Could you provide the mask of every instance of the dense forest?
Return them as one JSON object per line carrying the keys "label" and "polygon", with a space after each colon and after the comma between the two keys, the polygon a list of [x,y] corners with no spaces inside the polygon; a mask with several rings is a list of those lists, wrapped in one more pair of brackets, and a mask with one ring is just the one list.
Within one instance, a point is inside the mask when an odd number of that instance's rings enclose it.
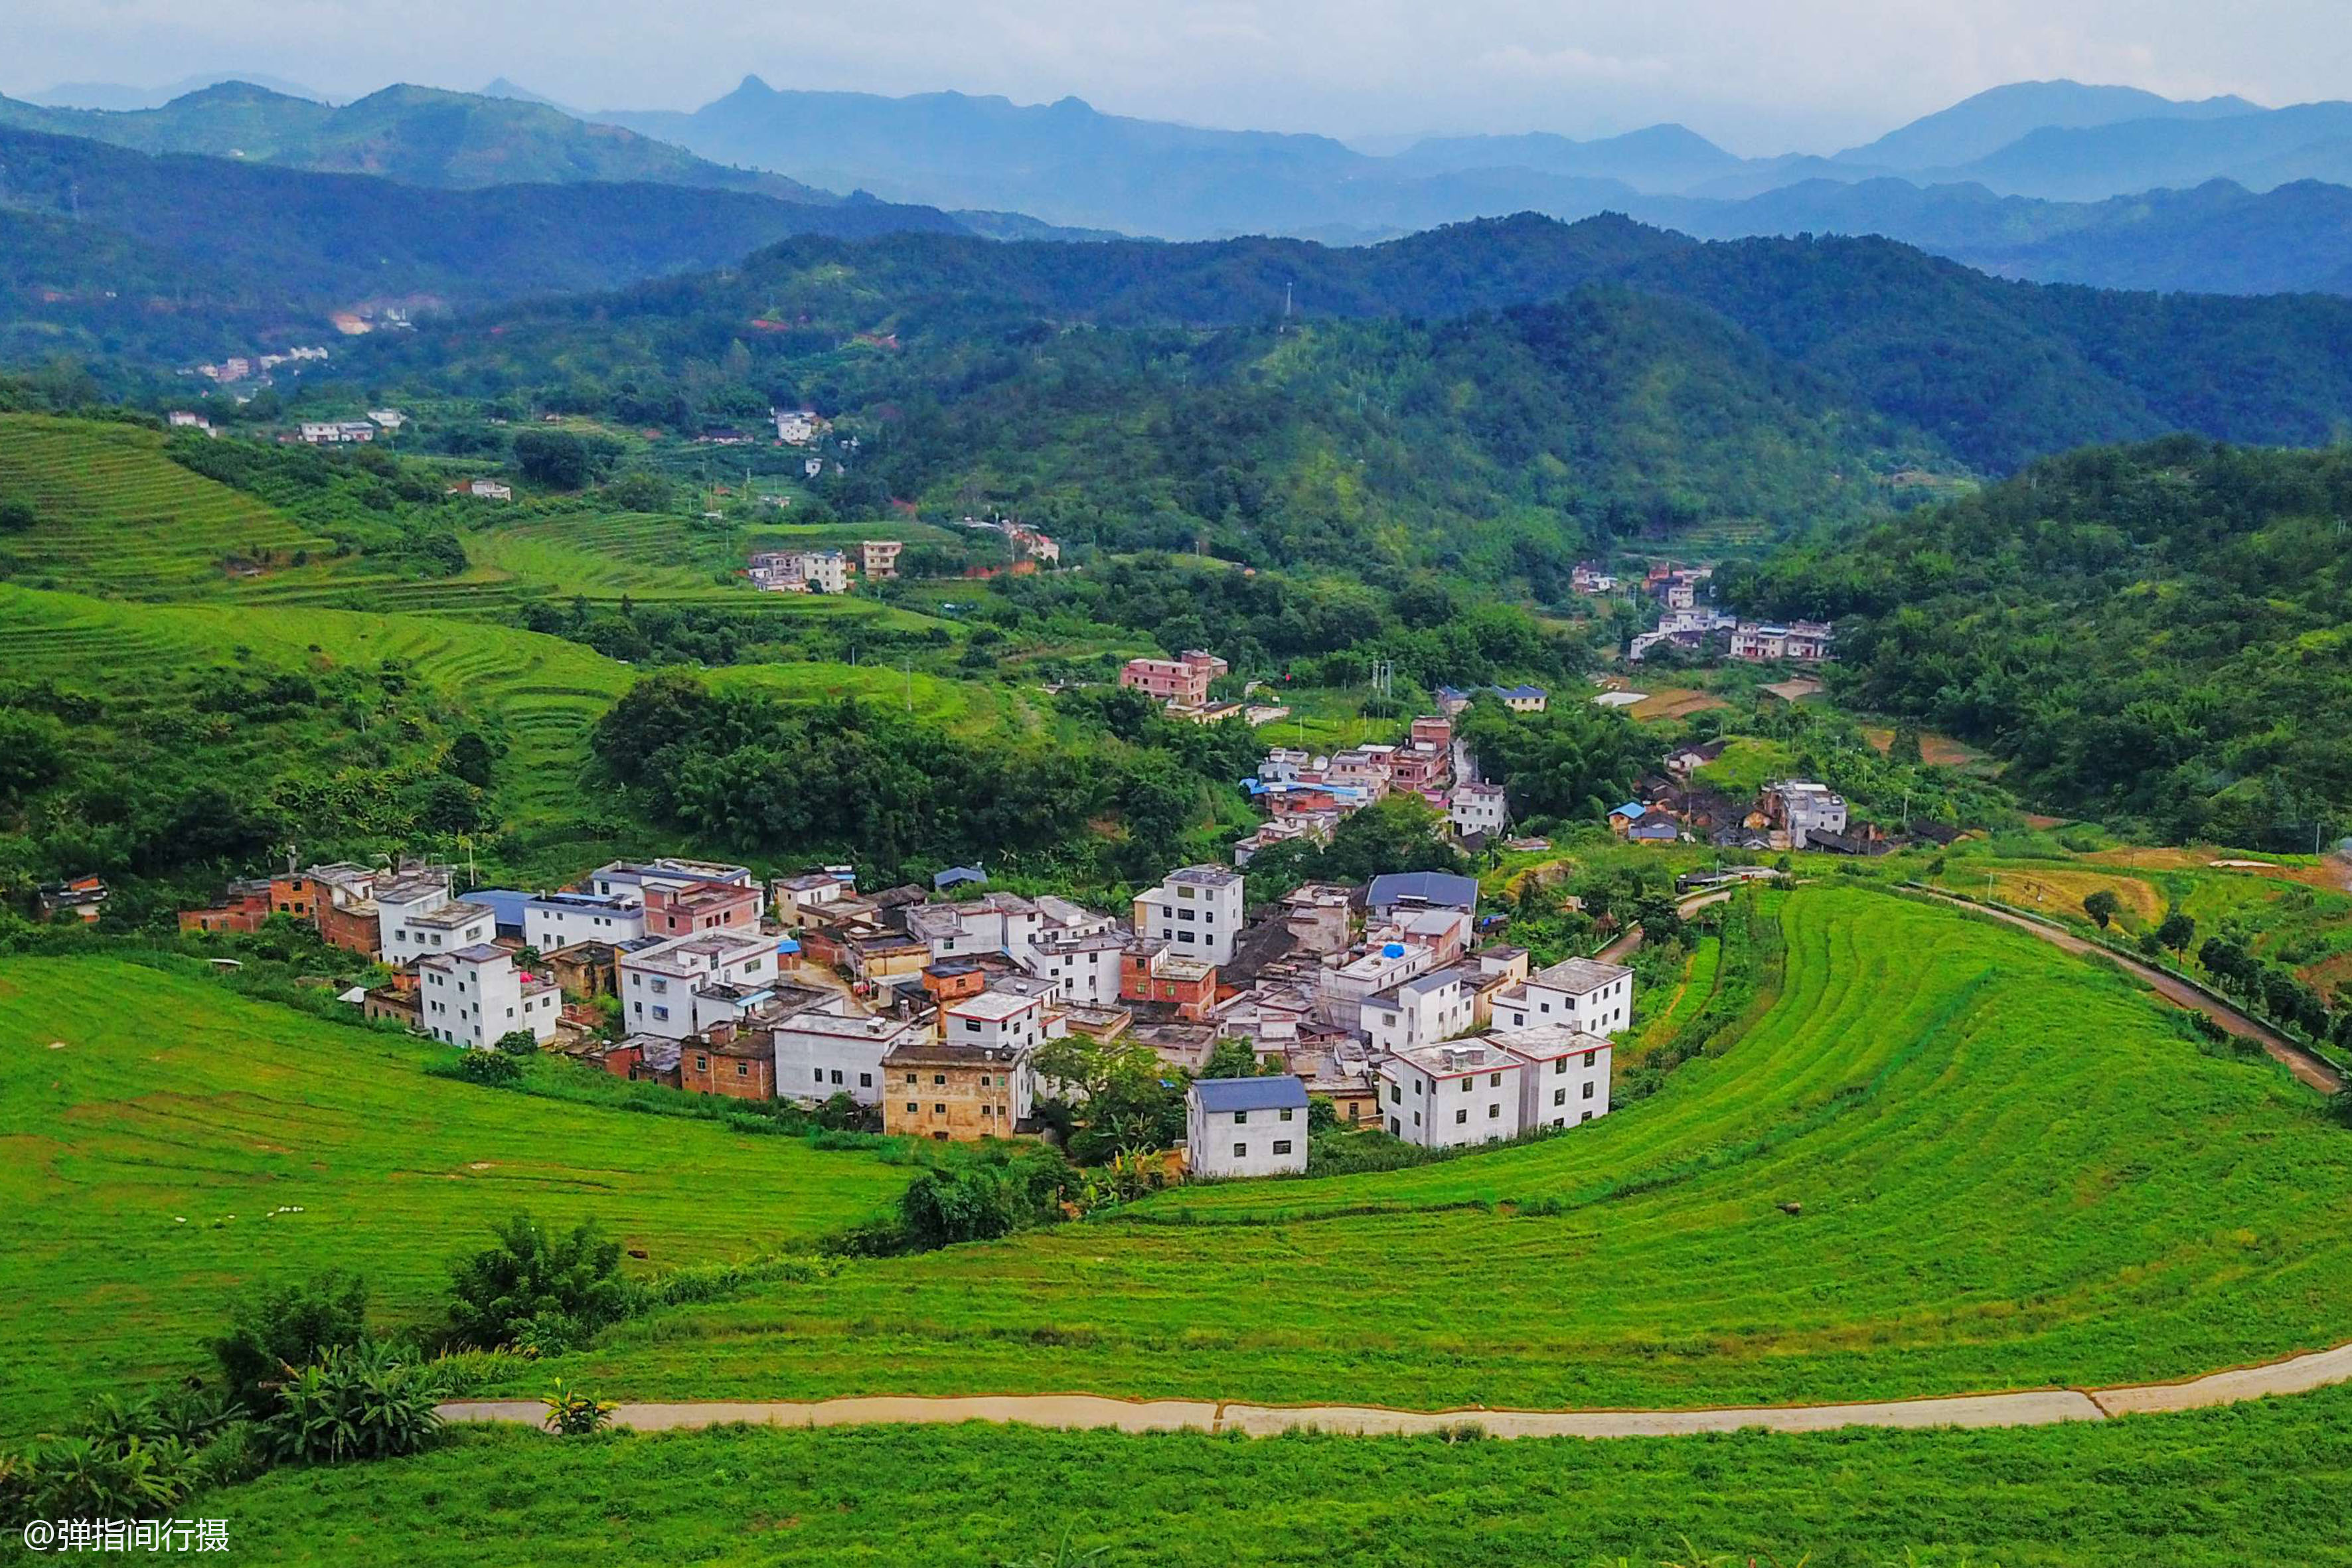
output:
{"label": "dense forest", "polygon": [[1988,747],[2011,763],[2005,779],[2021,794],[2178,843],[2196,839],[2305,851],[2352,826],[2352,574],[2344,531],[2352,514],[2352,450],[2259,451],[2179,437],[2138,447],[2086,451],[2044,461],[1984,493],[1895,522],[1860,527],[1725,575],[1721,589],[1747,609],[1839,619],[1838,689],[1866,708],[1906,716]]}

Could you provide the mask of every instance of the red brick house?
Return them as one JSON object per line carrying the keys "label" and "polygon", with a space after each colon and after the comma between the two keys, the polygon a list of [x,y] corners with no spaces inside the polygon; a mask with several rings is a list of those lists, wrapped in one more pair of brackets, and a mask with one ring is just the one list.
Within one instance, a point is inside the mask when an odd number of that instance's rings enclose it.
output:
{"label": "red brick house", "polygon": [[1120,1000],[1171,1005],[1181,1018],[1196,1023],[1205,1018],[1217,998],[1217,971],[1214,965],[1171,952],[1163,941],[1141,939],[1121,954]]}
{"label": "red brick house", "polygon": [[751,1100],[775,1099],[773,1048],[763,1036],[740,1035],[731,1022],[713,1026],[706,1037],[681,1042],[678,1065],[678,1087],[688,1091]]}
{"label": "red brick house", "polygon": [[757,930],[763,898],[760,887],[705,881],[677,889],[648,885],[643,889],[646,934],[678,936],[716,930]]}

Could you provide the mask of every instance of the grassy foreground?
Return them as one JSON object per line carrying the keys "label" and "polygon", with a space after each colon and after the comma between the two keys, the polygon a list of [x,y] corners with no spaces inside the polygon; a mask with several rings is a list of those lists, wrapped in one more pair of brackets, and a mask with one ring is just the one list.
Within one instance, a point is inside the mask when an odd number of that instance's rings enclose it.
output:
{"label": "grassy foreground", "polygon": [[201,1369],[200,1337],[219,1326],[225,1299],[243,1286],[336,1266],[365,1274],[385,1322],[424,1318],[445,1298],[447,1258],[484,1244],[485,1226],[522,1208],[553,1223],[592,1217],[646,1257],[638,1268],[747,1256],[867,1218],[887,1206],[909,1173],[863,1152],[816,1151],[796,1138],[741,1136],[709,1124],[532,1098],[425,1076],[434,1048],[234,996],[208,981],[106,959],[0,959],[0,1436],[17,1436],[72,1415],[89,1395]]}
{"label": "grassy foreground", "polygon": [[613,1397],[704,1397],[1052,1391],[1404,1405],[1628,1406],[1826,1401],[2177,1377],[2352,1338],[2352,1140],[2275,1067],[2204,1055],[2176,1018],[2116,976],[2009,931],[1882,894],[1823,886],[1765,906],[1786,949],[1785,975],[1760,981],[1752,1016],[1722,1053],[1685,1064],[1655,1096],[1552,1142],[1398,1173],[1186,1189],[1145,1205],[1128,1220],[1080,1225],[907,1259],[854,1263],[834,1279],[625,1327],[564,1367]]}
{"label": "grassy foreground", "polygon": [[279,1473],[197,1503],[199,1513],[228,1519],[232,1546],[244,1562],[399,1562],[415,1568],[487,1568],[516,1562],[978,1565],[1049,1562],[1066,1528],[1073,1553],[1099,1550],[1098,1568],[1276,1563],[1544,1565],[1745,1563],[1763,1552],[1790,1568],[2095,1568],[2345,1562],[2339,1500],[2352,1477],[2352,1390],[2336,1389],[2257,1406],[2039,1429],[1465,1443],[1298,1436],[1252,1441],[1184,1434],[1133,1436],[971,1426],[809,1431],[763,1428],[562,1441],[515,1429],[473,1431],[440,1452],[392,1464]]}

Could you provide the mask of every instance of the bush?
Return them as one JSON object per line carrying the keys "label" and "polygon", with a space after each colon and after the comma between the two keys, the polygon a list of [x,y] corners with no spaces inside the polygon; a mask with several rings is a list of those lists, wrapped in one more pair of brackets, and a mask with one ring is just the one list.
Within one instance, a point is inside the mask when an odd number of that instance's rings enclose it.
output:
{"label": "bush", "polygon": [[998,1237],[1054,1215],[1066,1168],[1059,1162],[1033,1155],[1022,1158],[962,1163],[954,1168],[928,1170],[908,1188],[901,1200],[899,1221],[911,1245],[919,1249]]}
{"label": "bush", "polygon": [[339,1271],[327,1271],[301,1283],[263,1288],[238,1299],[231,1304],[228,1329],[207,1346],[222,1371],[228,1400],[256,1417],[269,1415],[275,1405],[270,1394],[292,1368],[314,1363],[333,1351],[353,1347],[363,1342],[368,1289],[362,1279]]}
{"label": "bush", "polygon": [[518,1029],[502,1034],[494,1043],[494,1052],[506,1057],[528,1058],[538,1054],[539,1043],[536,1036],[530,1029]]}
{"label": "bush", "polygon": [[466,1081],[488,1087],[511,1087],[520,1083],[525,1074],[521,1058],[502,1049],[482,1050],[467,1049],[455,1061],[454,1074]]}
{"label": "bush", "polygon": [[134,1436],[119,1446],[89,1436],[74,1436],[36,1445],[27,1452],[8,1486],[15,1497],[0,1491],[0,1500],[28,1518],[150,1519],[170,1515],[189,1494],[197,1479],[194,1452],[173,1437],[152,1443]]}
{"label": "bush", "polygon": [[605,1426],[616,1405],[599,1401],[574,1389],[567,1389],[561,1378],[555,1381],[551,1393],[544,1401],[547,1410],[544,1425],[553,1432],[566,1436],[591,1435]]}
{"label": "bush", "polygon": [[485,1349],[510,1342],[527,1322],[539,1331],[552,1332],[556,1325],[540,1321],[551,1315],[570,1321],[573,1337],[590,1332],[626,1314],[632,1302],[629,1288],[620,1275],[620,1246],[602,1239],[593,1225],[583,1223],[562,1237],[550,1237],[528,1215],[519,1215],[493,1231],[499,1244],[453,1263],[452,1330],[458,1340]]}
{"label": "bush", "polygon": [[398,1457],[419,1452],[436,1436],[442,1427],[431,1380],[384,1346],[365,1344],[331,1351],[322,1360],[294,1373],[278,1391],[279,1409],[259,1426],[260,1441],[272,1458],[282,1462],[316,1463]]}

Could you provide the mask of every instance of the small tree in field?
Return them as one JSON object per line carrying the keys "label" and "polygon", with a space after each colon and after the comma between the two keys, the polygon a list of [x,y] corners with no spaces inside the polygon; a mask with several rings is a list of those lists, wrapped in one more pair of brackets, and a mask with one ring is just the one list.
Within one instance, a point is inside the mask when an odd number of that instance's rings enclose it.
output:
{"label": "small tree in field", "polygon": [[2105,931],[2121,910],[2121,900],[2113,892],[2104,889],[2093,892],[2083,900],[2083,908],[2097,927]]}
{"label": "small tree in field", "polygon": [[2178,953],[2183,953],[2195,937],[2197,927],[2194,919],[2176,907],[2168,912],[2157,930],[2156,936],[2162,945]]}

